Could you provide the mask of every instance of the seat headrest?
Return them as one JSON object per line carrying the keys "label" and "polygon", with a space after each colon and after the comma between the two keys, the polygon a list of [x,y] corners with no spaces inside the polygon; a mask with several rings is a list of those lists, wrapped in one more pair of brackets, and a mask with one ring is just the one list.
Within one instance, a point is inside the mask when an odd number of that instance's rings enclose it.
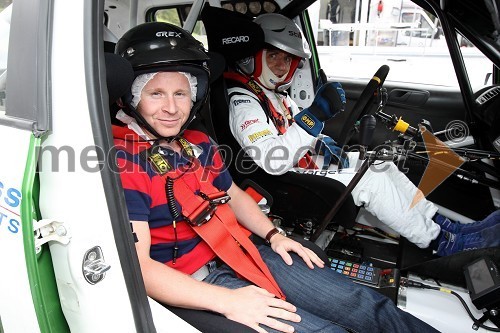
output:
{"label": "seat headrest", "polygon": [[106,80],[110,106],[120,98],[129,92],[135,77],[134,76],[134,72],[130,63],[125,59],[119,55],[112,53],[105,53],[106,75]]}
{"label": "seat headrest", "polygon": [[208,64],[210,71],[210,83],[212,83],[216,80],[222,75],[226,68],[226,62],[224,56],[216,52],[207,51],[207,53],[209,57]]}
{"label": "seat headrest", "polygon": [[232,63],[239,60],[255,55],[265,44],[264,33],[260,26],[252,20],[252,18],[243,14],[216,7],[212,7],[207,3],[201,13],[201,18],[205,27],[207,34],[208,47],[210,51],[219,53],[223,55],[228,63]]}

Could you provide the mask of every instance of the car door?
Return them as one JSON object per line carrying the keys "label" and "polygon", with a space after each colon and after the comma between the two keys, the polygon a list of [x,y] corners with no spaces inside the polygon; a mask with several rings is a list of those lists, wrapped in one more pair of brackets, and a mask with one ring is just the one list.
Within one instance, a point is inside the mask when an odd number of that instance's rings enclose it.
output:
{"label": "car door", "polygon": [[3,26],[8,22],[8,32],[1,35],[1,60],[8,58],[0,74],[0,153],[3,157],[0,173],[0,263],[2,270],[0,281],[0,332],[40,332],[155,331],[140,273],[129,225],[123,223],[123,210],[113,197],[119,197],[113,177],[118,177],[102,159],[110,151],[102,121],[104,97],[99,79],[104,62],[97,52],[102,42],[102,17],[104,2],[42,2],[30,0],[15,0],[1,17]]}

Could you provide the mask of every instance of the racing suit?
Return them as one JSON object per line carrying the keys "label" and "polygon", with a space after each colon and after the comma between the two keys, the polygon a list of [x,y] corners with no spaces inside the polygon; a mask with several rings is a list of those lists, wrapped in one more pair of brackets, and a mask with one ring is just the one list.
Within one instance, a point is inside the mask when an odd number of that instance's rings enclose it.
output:
{"label": "racing suit", "polygon": [[[427,248],[433,239],[437,238],[440,232],[440,227],[432,219],[438,209],[435,205],[425,199],[421,193],[407,177],[399,171],[394,163],[385,162],[376,166],[372,166],[361,179],[352,192],[353,199],[357,206],[364,206],[366,210],[376,217],[385,224],[421,248]],[[236,86],[228,89],[229,97],[229,118],[231,132],[239,144],[246,149],[247,154],[252,157],[256,164],[270,174],[277,175],[296,170],[294,166],[308,151],[312,152],[317,139],[309,134],[295,123],[285,122],[286,131],[281,135],[267,114],[257,96],[243,87]],[[276,110],[286,118],[291,119],[299,110],[294,101],[286,94],[276,93],[260,85],[266,97]],[[336,172],[326,175],[347,185],[354,175],[353,171],[350,176]],[[411,208],[413,199],[417,193],[423,198]],[[349,160],[353,158],[350,152]]]}

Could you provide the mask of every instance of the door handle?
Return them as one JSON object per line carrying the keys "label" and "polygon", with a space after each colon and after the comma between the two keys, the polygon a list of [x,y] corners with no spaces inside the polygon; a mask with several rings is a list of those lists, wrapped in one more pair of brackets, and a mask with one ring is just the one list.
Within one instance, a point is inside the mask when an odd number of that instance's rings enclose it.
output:
{"label": "door handle", "polygon": [[416,107],[420,107],[424,105],[427,101],[430,96],[429,91],[419,90],[394,89],[389,93],[387,104],[392,105],[403,105]]}

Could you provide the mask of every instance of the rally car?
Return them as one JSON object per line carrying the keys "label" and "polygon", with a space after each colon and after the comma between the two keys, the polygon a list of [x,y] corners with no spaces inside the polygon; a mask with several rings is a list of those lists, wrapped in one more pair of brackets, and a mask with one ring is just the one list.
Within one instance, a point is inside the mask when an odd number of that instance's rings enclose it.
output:
{"label": "rally car", "polygon": [[[288,92],[301,108],[309,106],[319,85],[327,81],[341,81],[347,96],[346,112],[326,124],[324,132],[346,147],[359,147],[359,122],[365,114],[372,114],[378,122],[367,148],[393,160],[418,185],[435,155],[455,154],[465,161],[446,175],[425,195],[462,222],[479,219],[500,208],[499,175],[500,139],[500,36],[499,5],[497,0],[444,0],[385,1],[383,8],[375,1],[224,0],[196,1],[166,0],[112,0],[44,2],[29,0],[1,1],[0,7],[0,152],[2,156],[0,172],[0,332],[196,332],[243,332],[246,328],[214,314],[163,306],[146,295],[113,154],[111,128],[114,98],[108,89],[113,78],[106,66],[106,53],[114,53],[114,44],[129,28],[146,21],[168,21],[193,33],[210,50],[210,38],[201,16],[207,6],[252,17],[272,11],[295,19],[311,46],[312,58],[304,63]],[[345,223],[325,223],[313,215],[317,209],[311,206],[297,219],[288,216],[281,221],[291,232],[313,240],[316,229],[324,227],[334,238],[322,247],[335,270],[340,262],[369,265],[377,279],[358,281],[385,294],[401,307],[443,332],[486,332],[488,327],[499,330],[499,248],[481,249],[438,259],[430,250],[419,249],[384,227],[361,208]],[[214,112],[221,81],[214,81],[211,101],[198,117],[199,122],[219,143],[229,145]],[[270,208],[271,213],[286,214],[285,198],[305,198],[299,190],[284,187]],[[439,140],[438,150],[431,150],[418,133],[422,127]],[[373,83],[373,74],[382,71],[384,78]],[[420,282],[438,290],[417,288]],[[453,293],[464,298],[463,305]]]}

